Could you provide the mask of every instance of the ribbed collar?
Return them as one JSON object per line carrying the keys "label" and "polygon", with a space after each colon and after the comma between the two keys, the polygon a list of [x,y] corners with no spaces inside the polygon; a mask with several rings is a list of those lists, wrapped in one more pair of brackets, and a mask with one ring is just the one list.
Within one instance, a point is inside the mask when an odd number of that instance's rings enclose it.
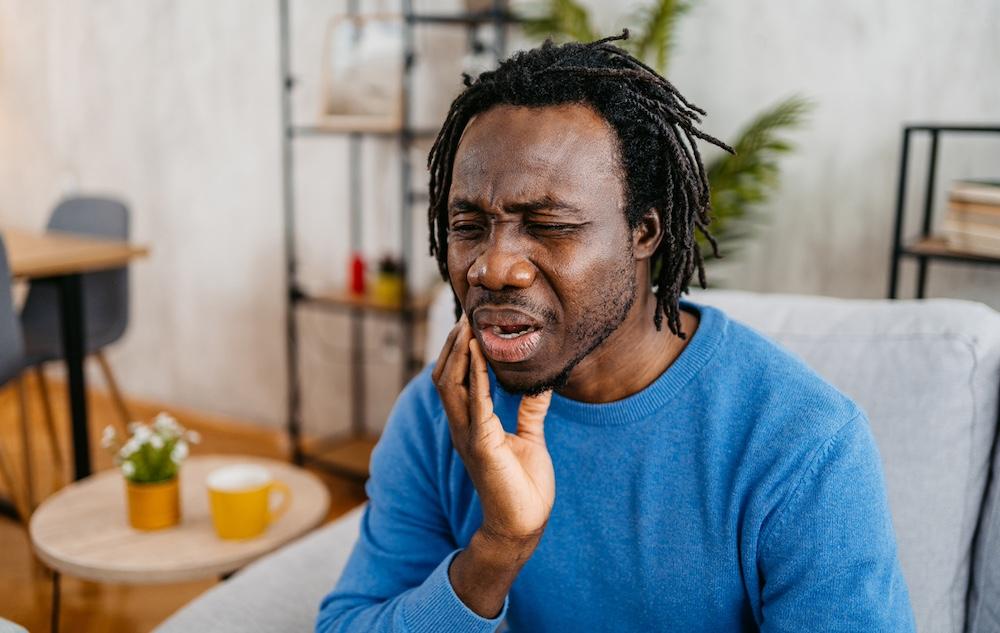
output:
{"label": "ribbed collar", "polygon": [[[678,304],[688,307],[699,314],[699,324],[690,341],[670,366],[652,383],[644,389],[620,400],[606,403],[588,403],[553,394],[547,417],[556,416],[562,420],[592,425],[620,425],[641,420],[661,409],[681,391],[684,387],[703,367],[719,347],[727,333],[728,318],[724,312],[712,306],[695,303],[681,297]],[[494,385],[494,397],[516,402],[520,400],[520,396],[506,391],[496,381],[491,367],[489,371]]]}

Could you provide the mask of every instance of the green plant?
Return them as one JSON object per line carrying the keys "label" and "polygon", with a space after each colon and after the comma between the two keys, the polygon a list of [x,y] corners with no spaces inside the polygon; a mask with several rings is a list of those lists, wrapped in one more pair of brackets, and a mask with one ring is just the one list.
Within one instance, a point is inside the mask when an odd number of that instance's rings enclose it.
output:
{"label": "green plant", "polygon": [[102,445],[111,452],[126,479],[134,483],[157,483],[171,480],[175,477],[180,466],[189,454],[189,443],[198,443],[200,438],[197,432],[184,429],[173,417],[165,413],[160,413],[150,425],[139,422],[132,422],[128,426],[130,436],[124,442],[119,438],[115,428],[109,425],[103,430]]}
{"label": "green plant", "polygon": [[[781,134],[800,125],[812,107],[812,103],[798,95],[786,99],[759,114],[741,129],[733,146],[736,155],[724,154],[707,162],[706,169],[711,191],[712,220],[708,228],[718,242],[720,253],[725,257],[738,251],[740,242],[752,235],[754,227],[767,219],[763,206],[780,183],[779,157],[794,148]],[[641,8],[628,18],[630,38],[615,43],[665,76],[668,67],[679,19],[693,7],[694,0],[655,0],[649,5]],[[589,11],[575,0],[544,0],[523,10],[520,16],[525,34],[538,39],[550,37],[555,41],[593,41],[600,37],[592,26]],[[699,233],[698,240],[706,265],[714,260],[711,247]]]}

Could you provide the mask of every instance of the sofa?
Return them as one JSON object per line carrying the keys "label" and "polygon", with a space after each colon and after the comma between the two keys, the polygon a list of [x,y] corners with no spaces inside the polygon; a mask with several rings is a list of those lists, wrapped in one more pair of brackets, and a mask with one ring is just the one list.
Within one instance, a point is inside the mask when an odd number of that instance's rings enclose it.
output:
{"label": "sofa", "polygon": [[[790,350],[867,411],[882,460],[902,568],[909,588],[918,630],[922,633],[1000,633],[1000,485],[993,476],[1000,468],[1000,455],[996,449],[1000,409],[1000,313],[980,303],[951,299],[899,300],[864,300],[698,288],[685,297],[693,302],[714,305]],[[363,506],[249,566],[185,606],[157,629],[160,633],[298,631],[312,630],[318,602],[333,587],[356,539]],[[438,294],[429,314],[427,360],[435,358],[454,320],[451,293],[446,287]]]}

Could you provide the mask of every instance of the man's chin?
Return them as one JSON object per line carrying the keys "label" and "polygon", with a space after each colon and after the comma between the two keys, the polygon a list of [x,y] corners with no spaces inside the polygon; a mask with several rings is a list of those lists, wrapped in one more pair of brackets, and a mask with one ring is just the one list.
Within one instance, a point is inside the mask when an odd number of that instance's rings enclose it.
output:
{"label": "man's chin", "polygon": [[531,396],[538,395],[550,389],[557,392],[567,384],[570,372],[570,367],[549,377],[541,376],[535,372],[514,372],[499,370],[493,366],[494,373],[497,380],[504,390],[511,394]]}

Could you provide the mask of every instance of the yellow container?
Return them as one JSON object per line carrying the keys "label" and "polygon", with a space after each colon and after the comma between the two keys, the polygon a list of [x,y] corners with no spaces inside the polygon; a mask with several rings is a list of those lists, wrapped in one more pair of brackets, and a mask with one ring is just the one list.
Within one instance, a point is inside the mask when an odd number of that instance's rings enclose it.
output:
{"label": "yellow container", "polygon": [[399,275],[391,274],[384,274],[380,273],[376,278],[372,290],[372,296],[375,302],[382,305],[397,307],[402,305],[403,301],[403,284],[402,279]]}
{"label": "yellow container", "polygon": [[175,477],[169,481],[154,483],[136,483],[126,480],[127,501],[129,522],[132,527],[142,530],[155,530],[179,524],[180,518],[179,478]]}
{"label": "yellow container", "polygon": [[[260,535],[271,524],[288,510],[291,500],[291,492],[285,483],[273,479],[267,470],[258,466],[241,464],[223,467],[209,474],[207,481],[210,507],[214,527],[219,537],[225,539],[246,539]],[[271,496],[277,492],[282,498],[277,508],[271,509]]]}

